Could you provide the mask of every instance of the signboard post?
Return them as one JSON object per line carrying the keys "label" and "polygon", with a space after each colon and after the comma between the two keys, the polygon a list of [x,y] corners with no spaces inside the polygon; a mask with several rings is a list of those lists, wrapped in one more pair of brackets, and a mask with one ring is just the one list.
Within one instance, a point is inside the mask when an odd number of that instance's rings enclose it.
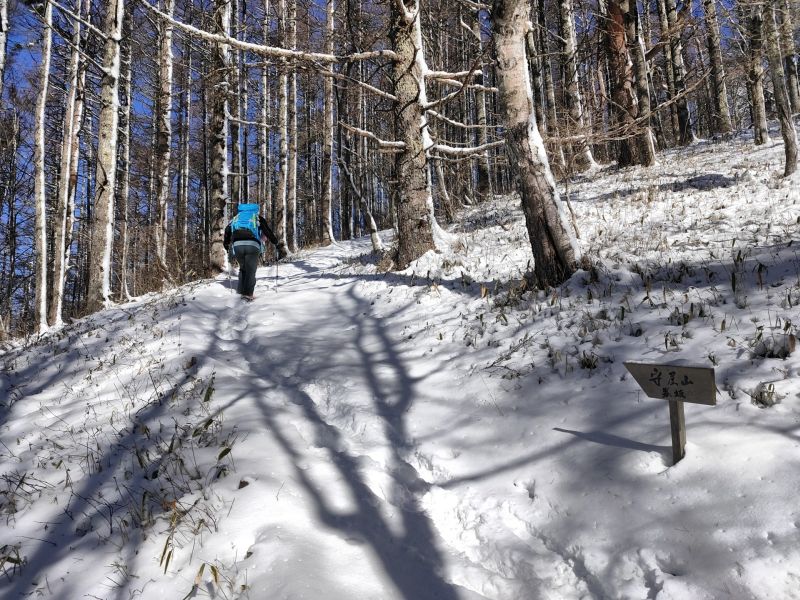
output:
{"label": "signboard post", "polygon": [[668,399],[674,464],[681,460],[685,455],[686,432],[683,402],[711,405],[716,405],[716,388],[713,368],[626,362],[625,366],[649,398]]}

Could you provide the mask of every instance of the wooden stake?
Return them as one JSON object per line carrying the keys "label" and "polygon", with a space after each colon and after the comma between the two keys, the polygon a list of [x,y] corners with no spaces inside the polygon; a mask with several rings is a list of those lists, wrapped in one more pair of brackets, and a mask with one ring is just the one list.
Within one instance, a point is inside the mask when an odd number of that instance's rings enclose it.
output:
{"label": "wooden stake", "polygon": [[670,400],[669,405],[673,458],[673,465],[680,461],[685,455],[686,432],[683,401],[675,400]]}

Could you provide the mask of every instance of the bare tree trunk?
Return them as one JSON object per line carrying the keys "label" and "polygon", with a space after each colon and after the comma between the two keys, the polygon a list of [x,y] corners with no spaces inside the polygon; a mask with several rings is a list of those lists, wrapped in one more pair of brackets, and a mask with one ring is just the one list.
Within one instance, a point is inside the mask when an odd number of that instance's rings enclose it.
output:
{"label": "bare tree trunk", "polygon": [[422,55],[419,0],[392,0],[390,40],[396,55],[393,65],[395,122],[396,131],[404,146],[395,156],[395,165],[398,184],[398,193],[396,206],[398,225],[396,267],[403,269],[426,252],[435,248],[433,228],[432,202],[427,172],[426,149],[423,138],[427,130],[423,107],[426,101],[424,83],[424,59]]}
{"label": "bare tree trunk", "polygon": [[680,31],[676,31],[678,27],[678,17],[676,5],[676,0],[665,0],[667,12],[667,20],[670,30],[670,43],[673,75],[675,88],[679,133],[679,144],[687,145],[696,140],[691,124],[685,80],[686,72],[683,56],[683,48]]}
{"label": "bare tree trunk", "polygon": [[754,141],[757,146],[770,142],[766,112],[763,83],[764,77],[764,68],[762,63],[763,43],[763,7],[760,3],[742,7],[746,14],[747,30],[747,40],[749,49],[748,64],[748,86],[753,114]]}
{"label": "bare tree trunk", "polygon": [[[156,223],[155,232],[156,260],[160,273],[161,285],[170,277],[166,259],[168,228],[168,206],[170,191],[170,172],[172,137],[171,117],[172,113],[173,55],[172,47],[173,27],[168,20],[159,21],[160,33],[159,64],[159,83],[156,121],[155,166],[156,198]],[[174,12],[175,0],[164,0],[163,10],[170,18]]]}
{"label": "bare tree trunk", "polygon": [[[280,62],[278,67],[279,71],[278,86],[278,108],[279,162],[279,175],[274,203],[275,203],[275,213],[274,232],[279,242],[279,247],[287,248],[287,221],[286,217],[287,201],[288,171],[288,80],[287,72],[288,68],[285,62]],[[282,45],[286,43],[287,28],[286,19],[287,5],[285,0],[280,0],[279,6],[280,22],[280,37]]]}
{"label": "bare tree trunk", "polygon": [[[645,50],[642,29],[637,0],[626,0],[627,10],[624,14],[628,47],[633,59],[637,106],[637,117],[639,117],[639,128],[643,131],[639,135],[638,141],[642,155],[641,165],[652,166],[656,161],[655,139],[651,126],[649,80],[648,66],[645,55]],[[625,7],[625,2],[620,6]]]}
{"label": "bare tree trunk", "polygon": [[[667,43],[664,47],[665,65],[665,78],[666,78],[669,100],[673,100],[676,95],[676,90],[673,65],[673,49],[671,43]],[[666,39],[670,37],[670,28],[666,0],[656,0],[658,8],[660,28],[661,29],[660,38],[662,43],[665,43]],[[671,102],[669,105],[670,121],[673,136],[677,135],[680,130],[676,104]]]}
{"label": "bare tree trunk", "polygon": [[6,51],[9,27],[8,12],[8,0],[0,0],[0,98],[2,97],[6,56]]}
{"label": "bare tree trunk", "polygon": [[[210,158],[210,184],[211,228],[210,266],[213,273],[220,273],[228,267],[227,257],[223,244],[223,234],[228,218],[227,204],[228,190],[228,169],[227,146],[228,124],[227,120],[230,68],[230,49],[228,44],[216,43],[213,48],[211,81],[212,93],[211,97]],[[215,0],[214,26],[217,32],[226,35],[230,35],[231,15],[230,0]]]}
{"label": "bare tree trunk", "polygon": [[539,45],[542,53],[544,94],[546,106],[547,121],[546,132],[548,137],[552,139],[551,146],[551,151],[555,159],[557,169],[563,174],[566,170],[566,161],[563,146],[558,140],[559,136],[559,127],[551,65],[551,54],[549,50],[545,5],[545,0],[537,0],[537,18],[539,37]]}
{"label": "bare tree trunk", "polygon": [[340,159],[339,164],[342,171],[346,178],[350,188],[357,197],[362,206],[362,209],[365,215],[374,253],[381,253],[383,250],[383,245],[379,236],[377,227],[370,208],[366,200],[357,187],[352,173],[345,162]]}
{"label": "bare tree trunk", "polygon": [[[297,155],[298,151],[297,138],[297,68],[293,65],[288,76],[287,126],[288,130],[287,183],[287,210],[286,214],[287,228],[287,246],[291,252],[295,252],[297,248],[297,213]],[[296,50],[297,32],[296,5],[298,0],[288,0],[288,47]]]}
{"label": "bare tree trunk", "polygon": [[[576,132],[580,135],[584,135],[586,126],[583,103],[580,91],[577,57],[577,46],[573,4],[573,0],[559,0],[559,6],[562,30],[561,35],[565,84],[565,93],[570,121],[570,133]],[[574,155],[571,159],[580,170],[584,170],[595,164],[587,138],[573,148]]]}
{"label": "bare tree trunk", "polygon": [[[492,195],[491,169],[489,159],[489,153],[488,149],[481,152],[477,158],[477,179],[476,194],[479,200],[485,200]],[[477,88],[475,95],[478,131],[477,140],[479,147],[488,144],[488,123],[486,105],[486,94],[482,88]],[[482,55],[483,51],[480,24],[480,11],[477,11],[472,24],[473,34],[477,42],[477,52]],[[481,64],[482,73],[481,80],[482,85],[486,80],[486,70],[490,66],[482,59]]]}
{"label": "bare tree trunk", "polygon": [[[228,101],[228,108],[231,118],[229,122],[230,146],[231,161],[229,175],[230,200],[234,211],[238,209],[238,205],[242,200],[241,128],[240,121],[244,119],[240,112],[240,71],[239,67],[241,51],[237,49],[233,49],[233,57],[229,56]],[[238,0],[229,0],[231,15],[231,36],[238,39],[239,31],[239,21]]]}
{"label": "bare tree trunk", "polygon": [[120,115],[119,128],[119,158],[120,162],[119,175],[119,181],[116,198],[118,205],[117,216],[119,220],[119,238],[118,242],[119,254],[119,286],[117,296],[120,300],[126,300],[131,298],[128,285],[130,257],[129,252],[128,204],[130,193],[130,176],[131,118],[133,97],[132,90],[132,63],[131,16],[132,8],[129,4],[125,12],[123,26],[123,38],[121,42],[121,72],[122,94],[124,102]]}
{"label": "bare tree trunk", "polygon": [[111,0],[107,5],[104,26],[106,38],[103,63],[104,69],[101,88],[101,104],[98,128],[98,142],[94,208],[95,219],[91,231],[91,260],[88,268],[87,311],[94,312],[110,304],[111,256],[112,252],[115,184],[116,180],[119,108],[120,42],[123,20],[124,0]]}
{"label": "bare tree trunk", "polygon": [[720,42],[720,32],[716,9],[716,0],[703,0],[705,12],[705,18],[707,37],[707,44],[711,69],[711,80],[713,88],[714,102],[714,132],[729,136],[733,129],[730,116],[725,79],[725,75]]}
{"label": "bare tree trunk", "polygon": [[629,0],[609,0],[607,6],[601,8],[601,12],[605,9],[604,24],[607,56],[609,63],[613,121],[616,133],[615,137],[620,138],[618,160],[619,166],[642,165],[651,166],[655,161],[655,152],[650,131],[646,124],[637,122],[639,114],[638,100],[634,90],[634,80],[633,65],[628,50],[628,34],[636,38],[635,23],[632,19]]}
{"label": "bare tree trunk", "polygon": [[[321,245],[326,246],[334,242],[334,236],[332,226],[332,206],[333,194],[332,175],[334,131],[334,102],[333,77],[326,77],[324,81],[323,118],[322,177],[321,204],[320,208],[321,216]],[[325,52],[333,55],[334,45],[335,9],[334,0],[327,0],[326,9],[326,25]],[[332,75],[333,66],[329,67]]]}
{"label": "bare tree trunk", "polygon": [[[272,206],[272,178],[270,144],[270,105],[271,99],[269,81],[269,73],[270,63],[266,60],[261,72],[261,115],[262,127],[260,128],[261,136],[260,165],[260,201],[264,210],[270,213]],[[270,0],[264,0],[264,16],[262,22],[263,44],[268,45],[270,40]]]}
{"label": "bare tree trunk", "polygon": [[792,117],[792,111],[789,96],[787,89],[781,54],[778,28],[776,19],[779,8],[778,0],[771,0],[766,7],[767,11],[765,15],[767,44],[770,70],[777,113],[785,149],[785,164],[784,177],[788,177],[795,172],[797,167],[798,145],[797,135]]}
{"label": "bare tree trunk", "polygon": [[511,168],[516,177],[534,258],[534,271],[540,287],[556,285],[567,279],[576,269],[580,257],[576,241],[573,237],[549,167],[543,143],[535,122],[532,96],[525,53],[525,35],[529,17],[530,3],[526,0],[494,0],[492,14],[492,34],[497,56],[497,79],[502,119],[506,128],[506,150]]}
{"label": "bare tree trunk", "polygon": [[183,95],[181,111],[183,125],[180,136],[180,157],[181,163],[179,179],[179,195],[176,210],[176,243],[181,279],[185,279],[187,266],[187,241],[188,231],[187,220],[189,205],[190,167],[190,138],[192,103],[192,59],[191,42],[187,42],[184,47],[184,70]]}
{"label": "bare tree trunk", "polygon": [[782,51],[784,59],[784,68],[786,75],[786,82],[793,114],[800,112],[800,84],[798,80],[798,63],[797,48],[794,36],[794,30],[792,18],[792,8],[790,0],[782,0],[780,8],[781,19],[780,23],[781,43]]}
{"label": "bare tree trunk", "polygon": [[51,326],[60,326],[62,322],[63,297],[67,263],[69,254],[67,223],[72,221],[67,215],[70,202],[70,192],[75,183],[71,178],[73,160],[77,163],[79,148],[78,130],[80,126],[80,119],[76,119],[76,112],[80,112],[77,105],[82,103],[82,94],[79,94],[79,75],[82,70],[80,53],[81,37],[81,23],[82,5],[86,0],[78,0],[76,8],[77,17],[73,21],[72,48],[66,78],[68,88],[65,109],[56,208],[54,215],[54,245],[53,249],[52,290],[48,320]]}
{"label": "bare tree trunk", "polygon": [[[239,64],[238,69],[238,77],[239,95],[237,99],[239,106],[238,113],[243,121],[249,121],[249,72],[247,66],[247,52],[241,49],[238,53]],[[249,152],[249,142],[250,128],[248,123],[241,123],[241,174],[239,178],[240,184],[241,202],[250,203]],[[240,16],[239,26],[246,37],[247,0],[240,0]]]}
{"label": "bare tree trunk", "polygon": [[35,238],[36,265],[35,270],[35,300],[34,315],[36,332],[41,333],[47,330],[47,298],[48,294],[47,281],[47,253],[46,226],[47,194],[45,164],[46,147],[45,132],[46,106],[49,87],[49,76],[52,42],[52,4],[45,0],[43,11],[43,25],[39,80],[40,84],[36,110],[34,140],[35,138],[34,159]]}

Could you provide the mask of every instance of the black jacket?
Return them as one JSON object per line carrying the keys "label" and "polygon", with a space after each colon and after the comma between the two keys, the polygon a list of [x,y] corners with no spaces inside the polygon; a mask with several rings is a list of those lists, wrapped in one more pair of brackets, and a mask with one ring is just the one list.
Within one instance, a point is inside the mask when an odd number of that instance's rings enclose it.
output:
{"label": "black jacket", "polygon": [[[243,228],[232,232],[229,223],[224,230],[224,235],[223,246],[227,252],[233,242],[247,240],[255,240],[250,230]],[[279,242],[277,238],[263,217],[259,216],[259,232],[260,236],[265,236],[272,244],[277,246]]]}

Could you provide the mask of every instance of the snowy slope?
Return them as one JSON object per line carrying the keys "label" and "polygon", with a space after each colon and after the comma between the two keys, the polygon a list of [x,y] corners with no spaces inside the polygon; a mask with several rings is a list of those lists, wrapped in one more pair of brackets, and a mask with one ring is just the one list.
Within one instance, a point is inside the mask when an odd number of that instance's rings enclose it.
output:
{"label": "snowy slope", "polygon": [[[0,598],[70,598],[435,599],[600,599],[800,598],[800,385],[797,381],[799,351],[787,355],[800,322],[799,180],[781,181],[781,144],[758,149],[741,139],[665,153],[654,169],[600,170],[570,184],[567,191],[585,250],[602,260],[596,271],[577,273],[563,288],[547,294],[530,291],[523,275],[531,258],[517,201],[507,197],[467,211],[453,229],[459,240],[449,252],[426,255],[404,273],[379,273],[364,241],[303,254],[287,265],[260,269],[254,304],[242,304],[223,277],[124,304],[3,353],[0,388]],[[718,406],[686,405],[687,457],[672,467],[666,403],[644,397],[623,366],[625,360],[695,364],[716,367]]]}

